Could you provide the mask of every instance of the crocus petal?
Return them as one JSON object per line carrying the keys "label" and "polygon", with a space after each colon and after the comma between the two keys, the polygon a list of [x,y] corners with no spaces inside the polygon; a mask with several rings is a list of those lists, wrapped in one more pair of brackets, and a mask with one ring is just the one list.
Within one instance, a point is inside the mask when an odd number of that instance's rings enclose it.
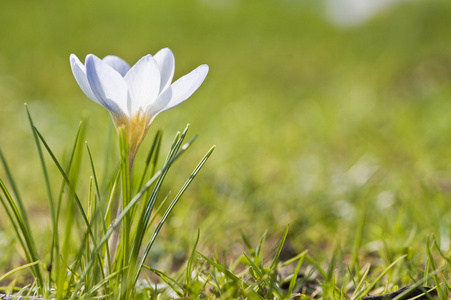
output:
{"label": "crocus petal", "polygon": [[168,105],[172,98],[172,87],[170,86],[162,92],[159,96],[156,101],[155,101],[150,105],[147,108],[146,113],[148,117],[149,122],[149,126],[154,117],[160,113],[160,112],[164,111],[167,105]]}
{"label": "crocus petal", "polygon": [[103,106],[109,110],[113,117],[115,119],[120,117],[129,116],[128,111],[128,90],[127,85],[123,77],[115,70],[94,55],[88,55],[86,59],[86,72],[88,81],[93,92],[96,97]]}
{"label": "crocus petal", "polygon": [[140,108],[144,110],[145,108],[156,100],[158,96],[160,88],[160,71],[155,61],[151,55],[147,55],[140,59],[127,73],[124,78],[128,86],[130,99],[132,98],[130,114],[132,117]]}
{"label": "crocus petal", "polygon": [[165,89],[171,84],[174,74],[175,64],[175,60],[174,56],[172,52],[169,48],[166,48],[162,49],[154,55],[154,59],[155,59],[159,68],[161,76],[161,81],[160,92],[161,92]]}
{"label": "crocus petal", "polygon": [[172,91],[172,96],[169,102],[161,111],[165,111],[178,105],[190,97],[198,88],[204,80],[207,74],[209,69],[208,65],[202,65],[197,68],[188,74],[182,77],[176,81],[171,85]]}
{"label": "crocus petal", "polygon": [[107,56],[103,58],[103,60],[106,63],[122,75],[122,77],[124,77],[126,73],[130,70],[130,68],[129,64],[120,58],[116,56],[110,55]]}
{"label": "crocus petal", "polygon": [[99,101],[93,93],[88,82],[86,74],[86,69],[84,65],[83,65],[76,55],[72,54],[70,56],[70,62],[72,71],[75,78],[78,84],[83,91],[90,99],[99,104],[101,103]]}

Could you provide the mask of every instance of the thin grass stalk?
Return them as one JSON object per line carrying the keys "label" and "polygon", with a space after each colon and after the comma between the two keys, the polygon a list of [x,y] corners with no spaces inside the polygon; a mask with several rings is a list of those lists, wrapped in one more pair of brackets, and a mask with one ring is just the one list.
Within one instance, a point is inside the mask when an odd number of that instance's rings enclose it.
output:
{"label": "thin grass stalk", "polygon": [[[128,270],[134,270],[138,257],[146,230],[147,230],[149,219],[153,210],[154,206],[162,184],[165,177],[169,169],[167,167],[158,179],[148,200],[144,204],[136,228],[134,232],[134,236],[132,244],[131,257],[128,258],[128,262],[133,264],[133,267]],[[181,142],[185,135],[182,135],[178,132],[175,137],[170,150],[166,159],[165,164],[167,164],[173,157],[177,151]],[[184,132],[186,135],[187,127]]]}
{"label": "thin grass stalk", "polygon": [[427,243],[426,241],[427,247],[427,249],[428,259],[430,263],[430,266],[432,270],[435,274],[432,277],[437,288],[439,299],[443,299],[442,291],[440,287],[440,281],[436,272],[435,271],[437,270],[432,253],[431,249],[433,248],[436,243],[434,236],[432,236],[432,242],[429,236],[427,239]]}
{"label": "thin grass stalk", "polygon": [[[63,249],[60,254],[60,250],[58,234],[59,222],[64,192],[66,186],[66,182],[63,178],[60,189],[58,200],[56,215],[56,225],[54,233],[53,231],[52,248],[54,252],[61,255],[55,259],[56,279],[56,286],[63,287],[66,281],[66,268],[70,247],[71,227],[73,216],[73,206],[72,202],[67,203],[66,218],[66,222],[64,232]],[[76,159],[80,156],[80,144],[84,136],[85,130],[85,122],[80,122],[80,123],[74,142],[66,169],[65,170],[66,174],[71,174],[77,176],[80,164],[80,159]],[[57,299],[62,299],[63,295],[63,288],[57,289]],[[75,171],[71,171],[75,168]]]}
{"label": "thin grass stalk", "polygon": [[133,284],[136,284],[139,274],[146,259],[154,242],[167,218],[179,200],[193,180],[198,173],[211,155],[215,148],[214,145],[207,153],[196,167],[190,176],[173,200],[163,216],[154,232],[154,233],[144,252],[140,262],[134,276]]}
{"label": "thin grass stalk", "polygon": [[[198,228],[197,235],[197,236],[191,252],[191,254],[187,264],[186,277],[186,286],[189,286],[191,282],[192,278],[192,277],[194,258],[196,255],[196,250],[200,237],[200,231]],[[187,296],[189,295],[184,295]]]}
{"label": "thin grass stalk", "polygon": [[[48,197],[51,217],[52,223],[52,229],[54,233],[57,227],[56,220],[56,215],[52,193],[50,185],[50,182],[42,150],[37,133],[34,129],[35,128],[30,112],[26,103],[25,106],[29,121],[33,134],[33,135],[38,152],[40,160],[44,175],[46,189]],[[44,288],[42,280],[42,275],[39,275],[38,285],[38,289],[41,290]],[[52,259],[54,256],[52,253],[51,255]],[[53,238],[57,238],[54,234]],[[51,264],[54,262],[50,262]],[[50,250],[54,251],[53,249]],[[46,290],[45,292],[46,295]]]}
{"label": "thin grass stalk", "polygon": [[[269,293],[270,295],[273,289],[276,293],[276,298],[279,299],[283,298],[283,294],[282,290],[273,283],[267,280],[270,275],[262,268],[255,263],[254,262],[251,257],[250,258],[247,254],[243,254],[248,263],[252,268],[256,275],[255,278],[257,280],[257,284],[260,285],[260,282],[263,282],[269,289]],[[261,291],[264,291],[263,287]]]}
{"label": "thin grass stalk", "polygon": [[[118,209],[118,214],[130,203],[131,195],[131,175],[134,158],[130,156],[129,149],[129,145],[125,128],[120,128],[119,131],[120,151],[121,161],[121,177],[122,181],[121,198]],[[120,262],[121,269],[130,266],[128,261],[130,254],[130,237],[133,208],[129,213],[125,215],[121,225],[120,226],[120,234],[119,245],[113,242],[112,251],[118,251],[117,247],[120,246]],[[121,281],[122,283],[128,281],[126,277],[128,272],[122,272]],[[121,290],[126,288],[123,283],[121,285]],[[119,293],[122,294],[122,291]]]}
{"label": "thin grass stalk", "polygon": [[[63,180],[61,184],[60,191],[58,196],[58,200],[56,214],[56,227],[53,233],[52,242],[52,248],[51,255],[54,253],[59,253],[59,242],[58,235],[59,219],[62,203],[66,182]],[[84,127],[85,122],[80,122],[69,159],[66,169],[66,173],[69,173],[72,167],[73,162],[76,151],[77,145],[84,135],[84,131],[85,125]],[[58,274],[60,271],[60,262],[57,258],[54,263],[57,271],[56,277],[58,278],[60,274]],[[51,262],[55,261],[51,256]]]}
{"label": "thin grass stalk", "polygon": [[[95,210],[98,212],[98,218],[93,218],[95,226],[99,222],[102,229],[102,234],[106,233],[107,229],[106,225],[109,220],[106,220],[106,214],[108,214],[109,208],[111,204],[113,195],[115,190],[115,182],[113,185],[112,194],[107,204],[107,208],[104,216],[102,213],[103,211],[103,201],[101,200],[101,196],[97,177],[95,169],[93,157],[87,142],[85,143],[88,154],[90,161],[93,178],[92,176],[95,186],[97,198],[96,196],[96,206],[100,208]],[[108,243],[105,246],[105,253],[108,253],[106,257],[108,269],[108,273],[111,273],[111,259],[110,259]],[[95,227],[95,232],[99,232],[98,231]],[[118,174],[116,178],[120,175]],[[98,238],[96,235],[96,239]]]}
{"label": "thin grass stalk", "polygon": [[351,300],[358,299],[363,295],[365,295],[369,293],[374,287],[391,268],[395,266],[398,262],[407,257],[407,255],[403,255],[397,259],[386,268],[373,282],[364,289],[360,290],[361,291],[357,293],[351,297]]}
{"label": "thin grass stalk", "polygon": [[[2,151],[0,147],[0,158],[2,162],[6,175],[10,184],[20,211],[21,216],[27,216],[26,211],[23,202],[16,184],[9,167],[4,156]],[[28,221],[28,218],[25,217],[23,220],[28,232],[31,232],[30,225]]]}
{"label": "thin grass stalk", "polygon": [[4,208],[13,227],[20,244],[21,244],[23,250],[26,257],[27,261],[32,261],[32,251],[29,247],[28,243],[25,240],[26,233],[21,232],[21,229],[19,229],[20,225],[20,220],[17,220],[13,215],[13,214],[8,206],[11,200],[12,199],[8,199],[10,196],[8,197],[6,188],[3,182],[0,178],[0,186],[2,190],[5,194],[8,201],[6,202],[4,198],[0,195],[0,201],[2,204]]}
{"label": "thin grass stalk", "polygon": [[[136,261],[138,257],[144,237],[144,233],[146,232],[149,225],[149,220],[162,184],[165,177],[169,169],[166,169],[162,174],[155,185],[150,197],[146,202],[142,211],[140,218],[138,219],[138,223],[135,236],[132,245],[132,256],[129,261]],[[189,125],[185,129],[182,134],[177,133],[167,157],[165,163],[166,164],[173,159],[176,155],[186,135]],[[194,139],[193,137],[188,143],[183,146],[182,150],[185,151],[191,144]]]}
{"label": "thin grass stalk", "polygon": [[[211,265],[216,269],[225,275],[233,281],[240,288],[244,295],[248,295],[252,297],[253,298],[263,299],[263,297],[256,292],[246,283],[241,279],[235,275],[226,268],[220,264],[214,261],[197,251],[196,251],[198,255],[199,255]],[[218,288],[221,286],[218,282],[216,284]]]}
{"label": "thin grass stalk", "polygon": [[[155,169],[156,165],[159,155],[162,137],[162,131],[158,130],[155,136],[151,147],[145,162],[144,168],[138,184],[136,189],[140,190],[141,189],[148,171],[151,175],[152,176]],[[150,166],[150,170],[149,171],[149,166]],[[150,164],[152,162],[151,166]]]}
{"label": "thin grass stalk", "polygon": [[[0,187],[4,194],[6,198],[7,202],[9,206],[12,211],[13,216],[7,206],[2,196],[0,199],[9,217],[12,222],[16,232],[18,238],[24,250],[27,259],[29,263],[40,260],[38,258],[37,252],[33,238],[30,231],[28,231],[24,223],[23,219],[28,217],[26,216],[21,216],[17,207],[9,192],[1,179],[0,180]],[[44,283],[43,279],[39,265],[33,265],[31,269],[36,280],[38,285],[38,292],[44,292]],[[13,224],[17,224],[16,226]]]}
{"label": "thin grass stalk", "polygon": [[[134,279],[135,274],[134,274],[137,264],[139,253],[146,230],[147,231],[149,224],[149,220],[155,204],[156,203],[156,199],[159,194],[162,184],[169,169],[162,173],[162,174],[157,181],[152,191],[151,196],[147,202],[143,211],[144,213],[139,220],[132,245],[132,250],[131,255],[128,260],[128,264],[130,267],[128,273],[128,278],[133,278],[128,280],[123,282],[127,282],[126,286],[133,286],[136,284],[136,280]],[[170,161],[177,153],[188,131],[189,126],[188,124],[182,134],[177,133],[173,143],[167,157],[166,162]],[[133,293],[131,287],[129,293]],[[140,268],[138,263],[138,268],[140,273]],[[132,295],[127,296],[131,299]],[[124,293],[123,297],[127,297]],[[188,148],[187,146],[185,150]]]}
{"label": "thin grass stalk", "polygon": [[300,257],[293,274],[293,277],[291,278],[287,294],[287,298],[292,298],[292,295],[295,288],[300,268],[307,253],[307,251],[303,251],[304,255],[303,255]]}

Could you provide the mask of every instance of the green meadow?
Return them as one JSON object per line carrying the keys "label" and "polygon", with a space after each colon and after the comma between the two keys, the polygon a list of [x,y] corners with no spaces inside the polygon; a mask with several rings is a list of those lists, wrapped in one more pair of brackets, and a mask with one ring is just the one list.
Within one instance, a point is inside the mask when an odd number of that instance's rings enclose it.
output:
{"label": "green meadow", "polygon": [[[451,266],[451,2],[443,0],[402,1],[356,26],[339,26],[328,20],[322,1],[270,0],[222,0],[166,1],[161,0],[99,1],[5,0],[0,3],[0,146],[25,205],[43,272],[51,259],[52,225],[48,191],[33,133],[24,106],[26,102],[35,125],[63,166],[68,162],[80,122],[85,126],[75,189],[86,210],[92,193],[91,163],[84,141],[89,145],[104,200],[120,163],[119,139],[107,110],[86,97],[75,81],[69,63],[69,54],[74,53],[83,61],[87,54],[119,56],[132,65],[145,55],[169,46],[176,57],[175,80],[202,64],[209,64],[210,71],[202,86],[184,103],[156,117],[135,159],[132,182],[139,181],[150,148],[159,129],[163,132],[157,167],[161,167],[176,133],[190,124],[187,140],[197,134],[196,140],[169,171],[157,200],[157,207],[166,196],[173,197],[211,146],[216,145],[216,149],[179,201],[164,225],[146,260],[146,266],[158,271],[143,271],[152,283],[169,281],[160,271],[180,283],[178,298],[235,299],[285,299],[278,289],[296,273],[292,292],[305,299],[344,299],[394,291],[400,287],[415,285],[437,287],[440,299],[449,298]],[[0,210],[0,275],[28,263],[3,206]],[[11,292],[34,282],[29,268],[17,272],[0,281],[1,292]],[[55,203],[64,180],[48,153],[42,150]],[[74,257],[84,233],[80,215],[75,208],[72,246],[67,257]],[[171,284],[166,290],[156,291],[150,283],[147,291],[139,295],[170,297]],[[192,267],[203,276],[196,286],[188,278]],[[13,189],[2,164],[0,176],[8,189]],[[63,240],[66,214],[62,213],[60,235]],[[156,220],[161,219],[168,202],[155,215]],[[112,205],[116,208],[120,192],[115,192]],[[277,268],[270,268],[275,257]],[[198,233],[197,252],[193,252]],[[299,259],[303,263],[295,273]]]}

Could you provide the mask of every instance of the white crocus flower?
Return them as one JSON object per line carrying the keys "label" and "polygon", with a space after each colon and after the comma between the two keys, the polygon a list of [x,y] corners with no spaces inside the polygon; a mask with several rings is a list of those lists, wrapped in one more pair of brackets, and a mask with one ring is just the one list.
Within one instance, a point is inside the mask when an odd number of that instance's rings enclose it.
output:
{"label": "white crocus flower", "polygon": [[202,65],[171,84],[173,78],[175,65],[174,55],[170,49],[164,48],[154,55],[147,55],[142,58],[132,67],[119,57],[115,56],[107,56],[101,59],[91,54],[87,55],[84,65],[74,53],[70,57],[71,68],[77,82],[86,95],[95,102],[105,107],[109,111],[117,129],[124,127],[128,136],[130,157],[132,161],[137,150],[154,118],[160,113],[178,105],[191,96],[203,82],[208,72],[208,65]]}

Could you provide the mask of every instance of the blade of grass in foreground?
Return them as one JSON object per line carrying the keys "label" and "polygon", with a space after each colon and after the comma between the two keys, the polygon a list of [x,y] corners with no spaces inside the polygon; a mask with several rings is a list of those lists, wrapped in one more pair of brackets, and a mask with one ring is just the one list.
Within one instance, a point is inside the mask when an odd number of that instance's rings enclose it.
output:
{"label": "blade of grass in foreground", "polygon": [[[49,202],[50,211],[52,223],[52,229],[54,233],[57,227],[56,220],[56,215],[52,193],[50,185],[50,181],[44,159],[41,146],[39,142],[39,139],[35,130],[34,129],[35,127],[30,113],[27,105],[25,102],[25,106],[29,121],[33,134],[33,135],[38,152],[40,160],[44,175],[44,179]],[[39,272],[39,276],[38,283],[38,289],[43,289],[42,274],[41,276]]]}
{"label": "blade of grass in foreground", "polygon": [[271,270],[275,268],[281,253],[282,249],[283,246],[287,237],[289,229],[289,226],[287,226],[280,242],[277,250],[273,260],[269,268],[271,269]]}
{"label": "blade of grass in foreground", "polygon": [[29,263],[14,269],[8,272],[2,276],[0,278],[0,283],[3,280],[7,277],[15,273],[24,269],[32,267],[38,264],[41,261],[34,261],[36,262]]}
{"label": "blade of grass in foreground", "polygon": [[35,241],[31,241],[31,236],[27,230],[23,226],[22,218],[15,207],[14,201],[5,186],[2,180],[0,178],[0,187],[6,197],[7,201],[0,195],[0,200],[7,214],[9,219],[11,222],[16,233],[16,235],[22,247],[26,257],[27,261],[33,261],[33,258],[37,258],[37,255],[33,246]]}
{"label": "blade of grass in foreground", "polygon": [[20,211],[20,214],[25,217],[23,219],[24,223],[24,224],[29,232],[31,232],[30,227],[28,220],[29,219],[24,216],[26,216],[26,211],[18,189],[14,179],[1,149],[0,150],[0,158],[4,167],[5,172],[10,184]]}
{"label": "blade of grass in foreground", "polygon": [[189,286],[191,282],[193,269],[193,264],[196,253],[196,249],[200,238],[200,231],[198,228],[197,235],[197,236],[193,247],[187,264],[186,277],[186,286]]}
{"label": "blade of grass in foreground", "polygon": [[[155,203],[163,182],[167,173],[169,169],[168,167],[161,175],[158,179],[148,200],[144,203],[143,208],[136,227],[136,231],[134,234],[134,238],[132,243],[132,247],[131,256],[129,260],[130,262],[138,260],[137,259],[143,242],[144,234],[146,231],[149,224],[149,219],[153,210]],[[187,126],[181,135],[179,131],[175,137],[170,150],[168,154],[166,159],[165,164],[171,160],[176,154],[178,150],[186,135],[189,126]],[[187,149],[189,145],[183,149],[182,153]]]}
{"label": "blade of grass in foreground", "polygon": [[[52,235],[51,257],[50,260],[52,270],[56,270],[54,279],[55,283],[52,282],[52,285],[56,284],[57,287],[64,286],[67,272],[66,268],[68,253],[67,253],[69,238],[71,235],[66,233],[64,236],[63,247],[63,252],[60,251],[60,244],[58,236],[60,215],[62,206],[66,182],[63,180],[61,184],[58,199],[56,210],[56,228]],[[80,159],[76,159],[79,155],[80,143],[83,138],[85,130],[85,122],[80,122],[70,154],[66,169],[66,173],[74,173],[78,174],[78,171],[80,163]],[[61,294],[63,289],[57,289],[57,298],[61,300]],[[71,207],[68,206],[66,216],[69,215],[72,219]],[[68,224],[68,220],[66,218],[66,225]],[[52,256],[56,254],[56,259]],[[74,172],[71,171],[75,168]]]}
{"label": "blade of grass in foreground", "polygon": [[365,295],[369,293],[374,287],[392,267],[396,265],[398,262],[407,257],[407,255],[403,255],[397,259],[384,270],[373,282],[364,289],[361,290],[354,295],[353,295],[351,299],[354,300],[354,299],[358,299],[363,295]]}
{"label": "blade of grass in foreground", "polygon": [[239,286],[245,296],[248,295],[253,298],[263,299],[263,297],[256,292],[246,283],[241,279],[235,275],[226,268],[218,263],[205,256],[199,252],[197,252],[198,254],[199,255],[211,265],[230,279],[238,286]]}
{"label": "blade of grass in foreground", "polygon": [[[141,189],[148,171],[150,172],[151,176],[152,176],[156,166],[159,155],[162,137],[162,131],[158,130],[156,134],[153,142],[145,162],[144,168],[138,184],[138,190],[140,190]],[[150,165],[150,169],[149,171],[149,167]]]}
{"label": "blade of grass in foreground", "polygon": [[440,281],[436,272],[435,271],[437,270],[432,253],[431,249],[436,243],[436,241],[434,237],[432,235],[432,242],[430,237],[427,238],[427,240],[426,244],[427,248],[428,260],[432,269],[433,273],[435,273],[432,277],[437,288],[439,299],[443,299],[442,291],[440,287]]}
{"label": "blade of grass in foreground", "polygon": [[143,265],[146,259],[155,240],[159,233],[161,228],[165,222],[170,213],[193,180],[198,173],[211,155],[215,148],[214,145],[207,153],[193,171],[188,179],[182,187],[171,203],[163,216],[160,221],[156,229],[155,230],[153,235],[145,250],[140,262],[134,275],[133,284],[136,284]]}
{"label": "blade of grass in foreground", "polygon": [[[17,236],[23,248],[26,257],[29,262],[38,261],[38,257],[36,248],[35,243],[30,231],[28,231],[23,220],[28,216],[21,216],[17,207],[9,192],[1,179],[0,180],[0,187],[4,194],[7,199],[7,203],[4,200],[0,195],[0,200],[2,203],[8,216],[12,223],[15,230]],[[45,292],[44,282],[39,265],[33,265],[31,269],[36,280],[38,285],[38,292]],[[9,210],[7,204],[11,207]],[[10,209],[13,211],[11,213]]]}

